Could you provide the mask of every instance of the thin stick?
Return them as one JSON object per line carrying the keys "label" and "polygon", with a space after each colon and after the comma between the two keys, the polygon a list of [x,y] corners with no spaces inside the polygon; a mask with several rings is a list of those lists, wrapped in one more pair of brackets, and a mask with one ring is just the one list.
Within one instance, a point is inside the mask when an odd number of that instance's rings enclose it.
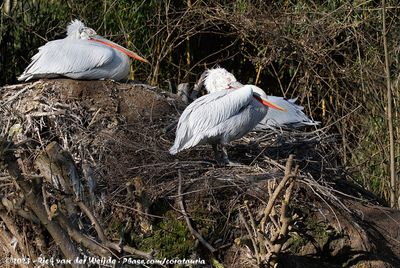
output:
{"label": "thin stick", "polygon": [[187,212],[186,212],[183,200],[182,191],[182,178],[181,171],[179,168],[178,173],[179,182],[178,191],[178,203],[180,207],[181,211],[182,214],[185,219],[186,222],[189,230],[193,236],[194,236],[212,253],[216,251],[216,249],[207,242],[201,235],[201,234],[196,231],[193,227],[188,216]]}
{"label": "thin stick", "polygon": [[78,205],[82,212],[84,212],[88,218],[89,218],[97,233],[99,237],[99,238],[102,242],[106,241],[106,237],[102,228],[98,220],[97,219],[89,209],[83,202],[78,202]]}
{"label": "thin stick", "polygon": [[259,236],[254,236],[254,234],[252,234],[252,232],[240,209],[239,210],[239,216],[245,227],[247,231],[252,242],[255,253],[255,254],[257,261],[257,265],[260,265],[260,258],[257,244],[254,238]]}
{"label": "thin stick", "polygon": [[82,202],[78,202],[79,207],[86,215],[90,220],[94,226],[95,229],[101,241],[106,247],[111,248],[119,252],[122,250],[134,255],[142,257],[147,259],[151,259],[152,257],[152,253],[150,253],[144,252],[129,246],[122,246],[122,247],[117,244],[110,241],[108,241],[100,224],[96,217],[94,215],[86,205]]}
{"label": "thin stick", "polygon": [[396,184],[397,180],[396,171],[395,152],[394,137],[393,118],[392,103],[392,98],[391,81],[390,74],[389,57],[387,41],[386,20],[386,4],[385,0],[382,0],[382,29],[383,41],[385,60],[385,67],[387,90],[387,116],[389,137],[390,149],[390,204],[392,208],[396,206]]}
{"label": "thin stick", "polygon": [[48,220],[51,221],[52,219],[52,214],[49,208],[47,201],[47,196],[46,192],[45,187],[46,186],[42,185],[42,190],[43,200],[43,204],[45,209],[48,216]]}
{"label": "thin stick", "polygon": [[[25,92],[25,91],[34,87],[39,83],[40,83],[44,82],[40,80],[39,81],[32,83],[33,84],[29,83],[20,85],[21,86],[26,85],[26,86],[11,97],[6,101],[5,100],[4,104],[8,104],[8,103],[13,101],[18,98],[18,96]],[[14,86],[3,87],[2,89],[17,89],[19,85],[12,85]]]}

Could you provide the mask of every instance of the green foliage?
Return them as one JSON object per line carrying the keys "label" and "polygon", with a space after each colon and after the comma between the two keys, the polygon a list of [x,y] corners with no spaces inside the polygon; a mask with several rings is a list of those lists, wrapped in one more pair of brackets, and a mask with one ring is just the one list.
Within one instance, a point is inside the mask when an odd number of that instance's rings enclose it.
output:
{"label": "green foliage", "polygon": [[249,6],[250,5],[249,0],[236,0],[235,5],[235,10],[240,13],[242,13],[242,14],[246,12]]}
{"label": "green foliage", "polygon": [[319,222],[312,221],[308,221],[307,226],[310,231],[312,237],[317,241],[321,248],[327,243],[330,236],[330,232],[328,231],[328,227],[326,224]]}
{"label": "green foliage", "polygon": [[299,233],[292,232],[290,235],[290,237],[287,242],[290,246],[290,250],[291,252],[296,254],[301,253],[302,248],[306,245],[308,241],[303,237],[298,234]]}
{"label": "green foliage", "polygon": [[148,250],[155,249],[158,253],[158,257],[163,257],[172,259],[175,258],[180,258],[189,257],[194,248],[194,242],[188,229],[184,219],[177,219],[177,213],[173,211],[169,211],[164,214],[164,218],[158,223],[154,227],[152,235],[148,237],[141,237],[133,232],[131,239],[141,250]]}

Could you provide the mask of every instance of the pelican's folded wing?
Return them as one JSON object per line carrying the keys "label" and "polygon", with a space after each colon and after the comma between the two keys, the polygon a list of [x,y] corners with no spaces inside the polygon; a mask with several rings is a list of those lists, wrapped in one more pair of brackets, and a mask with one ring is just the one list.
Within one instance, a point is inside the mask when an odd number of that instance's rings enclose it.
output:
{"label": "pelican's folded wing", "polygon": [[43,46],[39,48],[39,52],[32,57],[32,61],[18,79],[20,81],[26,81],[32,78],[41,78],[52,77],[69,73],[78,73],[102,66],[112,61],[115,52],[112,49],[100,44],[86,40],[77,40],[61,39],[48,42]]}
{"label": "pelican's folded wing", "polygon": [[207,137],[207,132],[221,123],[233,116],[239,113],[242,108],[247,106],[253,97],[253,92],[251,88],[236,90],[225,90],[212,93],[203,96],[197,99],[186,108],[179,119],[174,146],[169,151],[174,154],[184,149],[194,146],[203,140],[203,138]]}
{"label": "pelican's folded wing", "polygon": [[296,99],[286,99],[282,97],[268,96],[267,99],[273,103],[281,107],[286,109],[286,113],[275,109],[269,109],[266,116],[263,119],[257,126],[256,129],[262,129],[278,127],[279,128],[298,128],[300,127],[317,125],[321,122],[311,120],[303,111],[305,107],[295,104]]}

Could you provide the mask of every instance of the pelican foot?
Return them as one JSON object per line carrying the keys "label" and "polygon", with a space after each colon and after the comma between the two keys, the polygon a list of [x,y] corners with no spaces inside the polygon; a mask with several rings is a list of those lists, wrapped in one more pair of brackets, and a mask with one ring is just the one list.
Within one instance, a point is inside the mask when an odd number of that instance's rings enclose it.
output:
{"label": "pelican foot", "polygon": [[229,164],[229,159],[228,161],[225,159],[221,157],[215,157],[215,159],[217,163],[217,165],[221,167],[228,166]]}
{"label": "pelican foot", "polygon": [[228,159],[228,164],[226,164],[226,166],[231,167],[240,167],[244,166],[244,165],[238,162],[229,161]]}
{"label": "pelican foot", "polygon": [[228,157],[227,151],[225,146],[220,144],[213,144],[213,146],[215,157],[216,160],[218,165],[222,167],[227,166],[232,166],[230,167],[239,166],[243,166],[242,164],[230,161]]}
{"label": "pelican foot", "polygon": [[235,167],[244,166],[238,162],[235,162],[231,161],[227,158],[218,158],[220,159],[216,159],[218,166],[223,167]]}

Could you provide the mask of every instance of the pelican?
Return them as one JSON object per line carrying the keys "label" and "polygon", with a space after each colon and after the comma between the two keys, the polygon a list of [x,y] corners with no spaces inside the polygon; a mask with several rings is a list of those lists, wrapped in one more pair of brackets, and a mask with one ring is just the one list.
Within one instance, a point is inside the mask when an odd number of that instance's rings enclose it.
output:
{"label": "pelican", "polygon": [[[213,147],[217,161],[221,164],[230,164],[225,146],[232,141],[241,138],[255,127],[265,116],[269,108],[267,107],[284,111],[284,109],[272,103],[266,99],[266,95],[264,91],[257,87],[252,85],[246,85],[237,90],[231,90],[223,89],[203,96],[197,99],[188,106],[186,108],[180,117],[177,127],[174,145],[170,148],[169,152],[174,155],[181,151],[195,146],[201,144],[210,143]],[[236,81],[232,81],[232,83],[228,85],[233,87]]]}
{"label": "pelican", "polygon": [[[275,109],[269,109],[266,115],[255,128],[258,130],[270,128],[298,128],[306,126],[314,126],[319,124],[321,122],[314,121],[309,118],[303,113],[304,107],[295,104],[297,98],[291,99],[286,99],[282,97],[272,96],[267,96],[266,99],[280,107],[284,108],[286,112]],[[205,71],[200,78],[195,90],[203,85],[208,93],[212,93],[223,90],[243,88],[243,85],[237,81],[233,74],[222,68],[218,67],[211,69]],[[257,87],[259,90],[263,89]]]}
{"label": "pelican", "polygon": [[54,40],[47,43],[39,48],[39,52],[32,57],[32,61],[25,70],[18,78],[19,81],[27,81],[31,79],[49,78],[62,77],[62,76],[74,79],[86,79],[90,80],[103,79],[122,80],[128,77],[130,70],[129,57],[144,62],[149,62],[135,53],[115,43],[100,36],[91,28],[87,27],[79,20],[74,20],[67,26],[67,35],[64,39]]}

